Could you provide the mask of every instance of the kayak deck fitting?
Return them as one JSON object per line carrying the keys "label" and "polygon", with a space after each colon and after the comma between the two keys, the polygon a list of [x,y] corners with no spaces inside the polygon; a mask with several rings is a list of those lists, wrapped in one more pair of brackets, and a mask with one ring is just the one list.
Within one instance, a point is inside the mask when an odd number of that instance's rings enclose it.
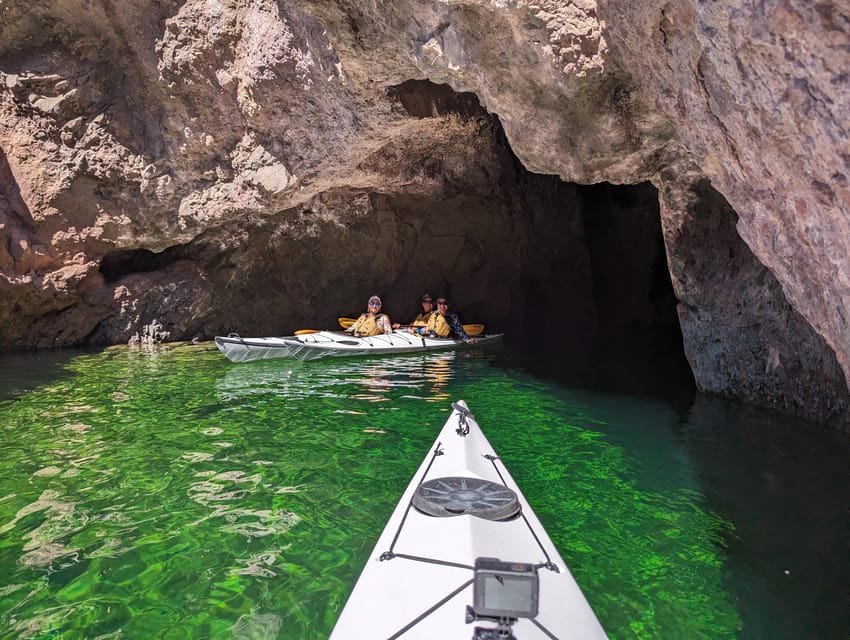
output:
{"label": "kayak deck fitting", "polygon": [[[230,361],[241,362],[277,358],[295,358],[301,360],[313,360],[328,357],[407,353],[455,349],[467,346],[463,341],[451,338],[423,337],[400,331],[368,337],[360,337],[337,331],[317,331],[309,334],[280,337],[243,338],[235,334],[215,337],[215,345]],[[500,340],[503,334],[489,334],[476,337],[468,346],[477,346]]]}
{"label": "kayak deck fitting", "polygon": [[505,466],[493,450],[465,403],[461,401],[452,404],[453,410],[434,445],[409,484],[377,542],[330,636],[331,640],[395,639],[448,640],[472,638],[476,640],[599,639],[608,638],[567,566]]}

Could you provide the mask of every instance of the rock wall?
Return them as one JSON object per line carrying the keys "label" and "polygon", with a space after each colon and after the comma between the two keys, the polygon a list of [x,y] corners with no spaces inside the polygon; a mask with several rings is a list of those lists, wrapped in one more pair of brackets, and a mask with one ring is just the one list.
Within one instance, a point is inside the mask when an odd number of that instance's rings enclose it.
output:
{"label": "rock wall", "polygon": [[[848,9],[839,3],[790,0],[760,3],[598,0],[313,1],[309,0],[4,0],[0,13],[0,346],[49,346],[123,341],[156,318],[168,325],[173,339],[240,328],[272,331],[310,321],[333,299],[350,313],[357,288],[401,295],[435,283],[498,318],[509,319],[527,290],[517,272],[556,279],[587,321],[596,321],[591,260],[581,243],[584,214],[568,183],[654,184],[658,188],[668,261],[688,355],[699,386],[840,423],[850,375],[850,188],[847,184],[850,110]],[[747,278],[701,267],[731,248],[746,261]],[[817,400],[800,407],[800,393],[785,385],[801,365]],[[743,306],[755,321],[746,336],[736,331]],[[702,219],[722,208],[724,225]],[[257,290],[273,290],[281,300],[267,301]],[[526,172],[556,176],[535,182]],[[377,236],[381,254],[368,251]]]}
{"label": "rock wall", "polygon": [[609,27],[609,43],[659,111],[675,126],[678,140],[690,158],[738,213],[737,232],[760,262],[774,274],[790,304],[808,321],[835,352],[846,379],[850,380],[850,197],[848,178],[850,159],[850,83],[846,72],[850,61],[850,8],[844,3],[783,0],[757,3],[699,2],[600,3],[599,14]]}
{"label": "rock wall", "polygon": [[758,260],[736,231],[737,215],[726,200],[704,178],[694,183],[683,201],[677,190],[661,193],[662,211],[668,207],[678,212],[676,216],[665,215],[665,235],[672,250],[670,262],[680,298],[678,309],[686,353],[696,380],[706,390],[777,407],[796,415],[816,415],[829,422],[841,424],[850,410],[850,398],[841,368],[833,351],[805,319],[789,304],[775,276]]}

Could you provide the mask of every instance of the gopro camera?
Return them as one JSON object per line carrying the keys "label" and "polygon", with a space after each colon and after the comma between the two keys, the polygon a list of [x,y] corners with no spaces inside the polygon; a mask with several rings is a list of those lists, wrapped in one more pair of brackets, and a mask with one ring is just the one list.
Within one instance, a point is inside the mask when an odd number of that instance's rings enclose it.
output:
{"label": "gopro camera", "polygon": [[527,563],[505,562],[495,558],[480,557],[475,560],[473,590],[473,608],[476,618],[533,618],[538,614],[539,592],[539,579],[536,566]]}

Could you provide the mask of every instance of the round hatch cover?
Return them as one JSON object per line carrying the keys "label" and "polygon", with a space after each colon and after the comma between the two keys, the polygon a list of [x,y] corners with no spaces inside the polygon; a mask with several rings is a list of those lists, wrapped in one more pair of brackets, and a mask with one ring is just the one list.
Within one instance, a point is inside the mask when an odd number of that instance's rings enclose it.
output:
{"label": "round hatch cover", "polygon": [[467,514],[490,520],[506,520],[519,514],[521,508],[516,493],[504,485],[478,478],[462,477],[442,477],[422,483],[417,489],[413,498],[413,506],[426,515],[441,517],[446,517]]}

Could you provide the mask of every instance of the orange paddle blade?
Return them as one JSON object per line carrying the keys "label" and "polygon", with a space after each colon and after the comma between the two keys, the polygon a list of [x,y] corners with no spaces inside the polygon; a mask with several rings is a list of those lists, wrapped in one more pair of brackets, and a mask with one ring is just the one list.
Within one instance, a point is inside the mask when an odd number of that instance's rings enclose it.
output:
{"label": "orange paddle blade", "polygon": [[463,327],[464,331],[470,336],[476,336],[481,334],[484,330],[484,324],[464,324]]}

